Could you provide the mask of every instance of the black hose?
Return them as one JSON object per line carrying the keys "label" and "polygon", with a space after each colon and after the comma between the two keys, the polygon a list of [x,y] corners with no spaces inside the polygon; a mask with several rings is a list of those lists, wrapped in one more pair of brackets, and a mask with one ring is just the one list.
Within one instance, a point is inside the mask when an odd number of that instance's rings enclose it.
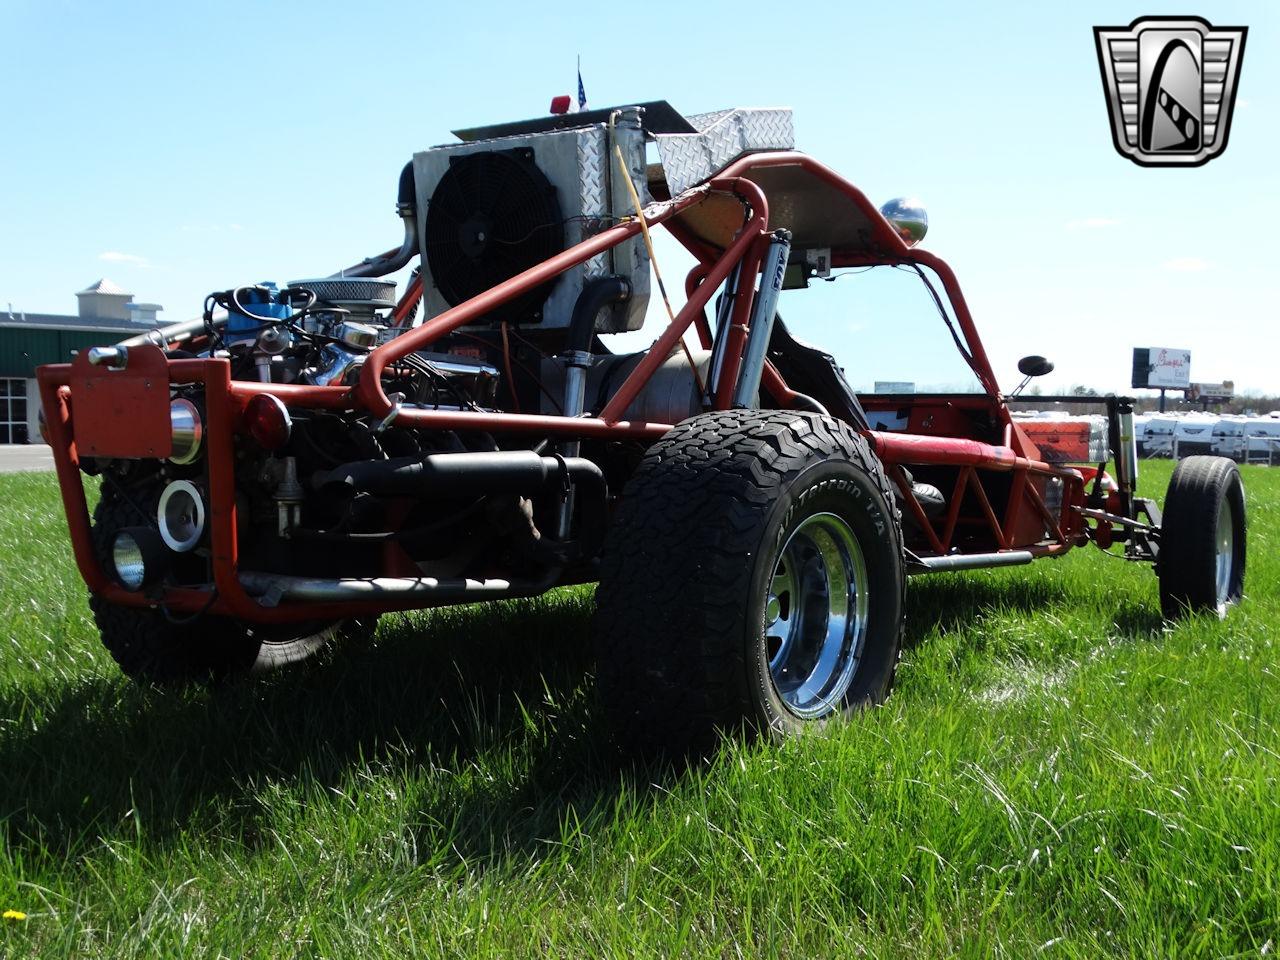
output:
{"label": "black hose", "polygon": [[412,213],[417,204],[415,177],[412,160],[403,167],[399,180],[397,204],[402,216],[407,212]]}
{"label": "black hose", "polygon": [[825,416],[829,416],[829,412],[825,406],[815,398],[806,394],[798,392],[793,392],[793,398],[794,408],[817,413]]}
{"label": "black hose", "polygon": [[624,277],[618,276],[597,277],[585,283],[581,292],[576,300],[567,334],[566,350],[576,352],[589,352],[595,333],[595,320],[600,311],[606,306],[628,300],[631,294],[630,282]]}

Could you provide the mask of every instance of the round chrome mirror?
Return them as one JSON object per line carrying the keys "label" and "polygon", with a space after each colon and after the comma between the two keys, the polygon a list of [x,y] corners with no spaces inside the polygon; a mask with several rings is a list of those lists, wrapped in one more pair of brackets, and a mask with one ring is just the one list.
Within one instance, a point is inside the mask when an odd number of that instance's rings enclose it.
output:
{"label": "round chrome mirror", "polygon": [[907,197],[900,197],[889,200],[880,208],[880,212],[909,247],[919,244],[925,236],[928,228],[928,216],[923,206],[918,199]]}

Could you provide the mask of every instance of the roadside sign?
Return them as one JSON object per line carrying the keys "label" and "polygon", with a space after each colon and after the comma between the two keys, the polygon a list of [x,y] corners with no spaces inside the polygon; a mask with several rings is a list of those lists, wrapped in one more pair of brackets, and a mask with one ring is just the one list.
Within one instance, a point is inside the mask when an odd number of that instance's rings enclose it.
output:
{"label": "roadside sign", "polygon": [[1154,348],[1135,348],[1133,359],[1133,375],[1131,384],[1134,388],[1177,389],[1185,390],[1191,386],[1190,375],[1190,351],[1181,349]]}
{"label": "roadside sign", "polygon": [[1234,381],[1225,381],[1220,383],[1193,383],[1187,392],[1187,400],[1223,401],[1232,399],[1234,395]]}

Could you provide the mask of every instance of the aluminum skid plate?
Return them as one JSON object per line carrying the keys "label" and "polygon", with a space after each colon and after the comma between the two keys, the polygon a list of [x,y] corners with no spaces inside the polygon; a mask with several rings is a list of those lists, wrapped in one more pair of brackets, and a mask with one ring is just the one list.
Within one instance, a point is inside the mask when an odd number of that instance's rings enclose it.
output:
{"label": "aluminum skid plate", "polygon": [[735,108],[708,113],[692,115],[686,119],[699,131],[694,134],[660,134],[655,136],[666,181],[672,197],[707,180],[740,156],[753,152],[794,149],[794,130],[791,110],[787,108]]}

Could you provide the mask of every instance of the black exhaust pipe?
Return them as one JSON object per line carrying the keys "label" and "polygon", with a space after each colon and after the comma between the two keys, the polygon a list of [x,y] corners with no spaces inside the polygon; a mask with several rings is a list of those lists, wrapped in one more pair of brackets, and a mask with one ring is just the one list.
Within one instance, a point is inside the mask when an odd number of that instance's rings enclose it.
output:
{"label": "black exhaust pipe", "polygon": [[355,462],[314,474],[311,483],[317,491],[341,488],[383,496],[401,496],[491,494],[529,494],[543,489],[553,483],[584,482],[604,490],[604,479],[599,467],[589,460],[577,457],[541,456],[531,450],[434,454],[419,458],[411,457]]}

